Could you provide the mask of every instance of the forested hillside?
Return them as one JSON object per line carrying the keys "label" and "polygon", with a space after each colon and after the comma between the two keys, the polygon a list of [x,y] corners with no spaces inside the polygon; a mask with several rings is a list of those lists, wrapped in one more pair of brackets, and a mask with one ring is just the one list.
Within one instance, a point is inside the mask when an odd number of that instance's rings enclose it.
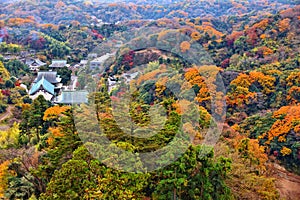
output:
{"label": "forested hillside", "polygon": [[197,200],[202,199],[299,199],[300,155],[300,9],[298,0],[232,1],[152,1],[134,0],[118,2],[90,1],[67,1],[26,0],[20,1],[1,1],[0,14],[0,199],[140,199],[144,200],[171,199]]}

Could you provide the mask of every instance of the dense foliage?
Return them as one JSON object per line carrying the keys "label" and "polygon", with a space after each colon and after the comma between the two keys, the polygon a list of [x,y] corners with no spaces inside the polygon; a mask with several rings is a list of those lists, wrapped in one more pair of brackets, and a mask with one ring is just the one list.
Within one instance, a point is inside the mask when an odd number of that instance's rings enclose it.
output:
{"label": "dense foliage", "polygon": [[[267,0],[263,1],[168,1],[164,3],[160,1],[132,1],[124,3],[101,3],[94,1],[49,1],[35,0],[4,3],[0,9],[0,191],[0,199],[187,199],[280,199],[276,186],[276,181],[271,172],[274,165],[281,165],[292,173],[300,174],[300,65],[299,47],[300,7],[296,1]],[[71,66],[56,70],[65,85],[70,84],[71,76],[78,76],[77,88],[89,90],[89,105],[94,106],[92,113],[87,105],[54,105],[40,96],[34,100],[30,100],[27,89],[35,77],[26,64],[26,56],[34,56],[46,63],[45,70],[53,59],[66,59]],[[146,152],[153,152],[171,144],[176,138],[178,133],[183,141],[189,141],[186,151],[170,164],[154,171],[145,171],[146,167],[163,164],[158,159],[142,160],[139,155]],[[113,52],[116,58],[104,63],[99,69],[90,69],[88,65],[77,69],[75,65],[92,53],[104,54]],[[182,59],[185,55],[194,56],[192,51],[198,44],[208,54],[212,61],[199,66]],[[97,159],[97,155],[103,155],[117,147],[131,153],[140,159],[127,169],[138,173],[126,172],[118,169],[132,161],[127,154],[115,153],[103,160]],[[215,147],[203,145],[210,127],[224,127]],[[99,150],[97,142],[97,137],[107,137],[112,144]],[[164,50],[167,41],[171,44],[178,42],[176,53]],[[134,48],[155,43],[162,48]],[[147,126],[151,126],[151,137],[137,137],[148,131]],[[126,102],[126,81],[130,86],[131,95]],[[142,68],[144,72],[129,80],[128,77]],[[222,117],[222,100],[227,104],[226,113]],[[118,45],[128,42],[132,45],[118,49]],[[193,91],[179,94],[185,99],[179,98],[175,91]],[[169,158],[175,158],[177,152],[164,155]],[[139,32],[144,29],[155,31],[150,33]],[[181,34],[185,36],[184,40],[176,36]],[[90,153],[93,148],[97,150],[97,154]],[[197,120],[186,120],[198,116]],[[97,120],[91,121],[93,115]],[[96,132],[101,127],[101,133]]]}

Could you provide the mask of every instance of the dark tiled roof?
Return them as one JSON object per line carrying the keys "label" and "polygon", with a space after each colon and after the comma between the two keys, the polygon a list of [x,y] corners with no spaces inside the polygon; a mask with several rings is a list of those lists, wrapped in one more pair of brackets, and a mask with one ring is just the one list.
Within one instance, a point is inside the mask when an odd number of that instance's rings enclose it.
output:
{"label": "dark tiled roof", "polygon": [[54,84],[58,83],[57,78],[57,72],[55,71],[40,71],[42,72],[38,72],[37,78],[34,81],[34,83],[36,83],[42,79],[43,76],[48,82],[49,82],[53,84]]}
{"label": "dark tiled roof", "polygon": [[29,66],[31,65],[42,66],[46,65],[47,64],[43,62],[38,59],[26,59],[25,64]]}
{"label": "dark tiled roof", "polygon": [[38,59],[36,59],[35,62],[36,63],[40,66],[43,66],[47,64]]}

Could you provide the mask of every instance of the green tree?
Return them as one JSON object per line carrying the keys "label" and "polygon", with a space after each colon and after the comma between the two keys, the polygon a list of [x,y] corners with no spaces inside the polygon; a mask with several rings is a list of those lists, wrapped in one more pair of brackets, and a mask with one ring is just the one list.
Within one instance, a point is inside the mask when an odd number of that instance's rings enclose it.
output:
{"label": "green tree", "polygon": [[56,170],[53,175],[50,181],[47,185],[47,188],[45,193],[41,195],[40,199],[44,200],[49,199],[72,199],[76,200],[82,199],[87,190],[90,190],[96,187],[97,179],[97,172],[101,165],[100,165],[99,161],[93,159],[85,148],[81,146],[76,150],[75,150],[73,154],[73,158],[62,165],[61,169]]}
{"label": "green tree", "polygon": [[24,176],[11,176],[9,179],[9,186],[6,191],[5,193],[5,197],[8,199],[29,199],[30,197],[34,192],[34,184],[30,181],[33,181],[32,177],[27,175],[26,179]]}
{"label": "green tree", "polygon": [[47,124],[45,123],[43,119],[44,113],[49,106],[50,106],[50,102],[45,100],[43,96],[40,95],[39,97],[34,100],[32,104],[28,109],[24,109],[22,113],[22,121],[20,124],[21,133],[22,135],[26,135],[30,138],[33,138],[31,130],[34,130],[35,133],[36,143],[40,141],[40,134],[42,133],[46,133],[46,132],[48,128]]}
{"label": "green tree", "polygon": [[5,65],[7,69],[12,76],[18,77],[23,76],[29,73],[29,69],[25,64],[20,61],[16,59],[12,59],[14,60],[9,60]]}
{"label": "green tree", "polygon": [[37,170],[34,173],[41,178],[46,182],[49,182],[55,170],[60,169],[62,165],[72,158],[73,151],[77,149],[82,143],[76,131],[74,121],[73,115],[71,110],[69,110],[64,113],[60,115],[59,121],[55,123],[55,127],[50,127],[56,130],[57,135],[54,133],[49,133],[43,136],[39,147],[42,149],[47,150],[47,153],[41,157],[41,164]]}
{"label": "green tree", "polygon": [[116,170],[104,167],[102,173],[98,178],[98,184],[95,190],[89,192],[86,196],[87,198],[98,199],[105,199],[109,200],[118,199],[143,199],[146,195],[146,191],[145,191],[150,175],[148,174],[130,173],[126,173]]}
{"label": "green tree", "polygon": [[230,169],[231,163],[229,159],[221,158],[215,162],[213,159],[213,149],[209,147],[191,146],[185,154],[171,165],[161,170],[154,175],[152,186],[154,191],[153,195],[155,199],[205,199],[232,199],[230,190],[224,182]]}
{"label": "green tree", "polygon": [[66,67],[62,67],[64,68],[58,69],[57,73],[59,74],[62,79],[61,83],[62,82],[65,86],[71,79],[71,77],[72,71]]}
{"label": "green tree", "polygon": [[5,85],[6,88],[14,88],[15,85],[14,84],[11,80],[6,80]]}

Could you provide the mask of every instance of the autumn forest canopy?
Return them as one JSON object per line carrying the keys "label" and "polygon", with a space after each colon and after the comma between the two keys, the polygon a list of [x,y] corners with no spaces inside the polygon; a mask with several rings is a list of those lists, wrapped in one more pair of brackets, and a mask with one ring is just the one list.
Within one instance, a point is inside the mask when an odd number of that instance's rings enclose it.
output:
{"label": "autumn forest canopy", "polygon": [[138,200],[178,199],[182,200],[255,199],[273,200],[278,199],[298,199],[300,183],[300,11],[299,0],[227,0],[221,1],[185,0],[126,0],[122,1],[80,0],[0,0],[0,200],[31,199],[50,200],[79,199]]}

